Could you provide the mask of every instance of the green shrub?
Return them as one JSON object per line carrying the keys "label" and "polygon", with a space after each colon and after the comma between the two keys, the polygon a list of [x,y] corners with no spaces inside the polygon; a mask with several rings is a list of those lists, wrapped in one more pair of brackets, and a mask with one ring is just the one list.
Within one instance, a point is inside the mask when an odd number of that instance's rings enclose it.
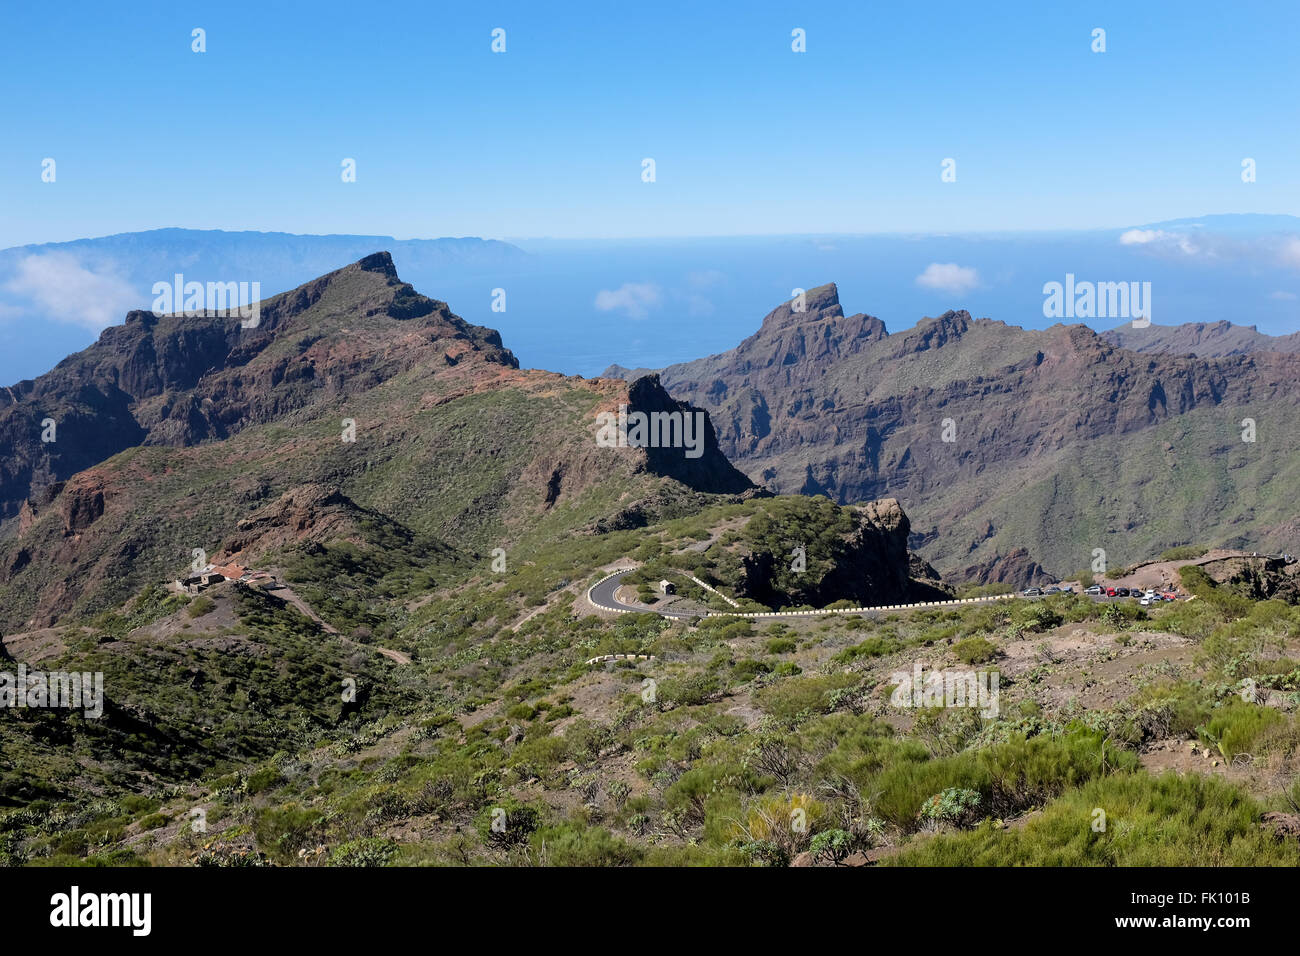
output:
{"label": "green shrub", "polygon": [[390,839],[368,838],[343,843],[334,850],[329,859],[329,865],[339,867],[381,867],[388,866],[397,852],[398,844]]}
{"label": "green shrub", "polygon": [[919,819],[933,827],[945,824],[960,827],[968,826],[978,818],[978,812],[982,799],[979,793],[973,790],[960,788],[948,788],[932,796],[923,803],[918,813]]}
{"label": "green shrub", "polygon": [[1226,617],[1239,617],[1247,613],[1251,604],[1250,600],[1218,585],[1203,568],[1195,565],[1187,565],[1178,569],[1179,577],[1184,589],[1201,601],[1206,602]]}
{"label": "green shrub", "polygon": [[483,807],[474,819],[475,829],[484,843],[494,848],[509,848],[527,843],[541,823],[541,815],[536,808],[513,799],[505,799],[494,805]]}
{"label": "green shrub", "polygon": [[1064,622],[1064,616],[1056,609],[1054,601],[1043,600],[1033,602],[1017,608],[1012,616],[1013,622],[1026,631],[1041,632],[1057,627]]}
{"label": "green shrub", "polygon": [[902,646],[899,641],[885,636],[874,635],[867,638],[858,644],[847,647],[835,655],[833,659],[838,663],[849,663],[859,658],[873,658],[883,656],[898,650]]}
{"label": "green shrub", "polygon": [[762,708],[774,716],[789,720],[804,714],[825,713],[829,708],[830,696],[837,690],[857,681],[856,676],[849,674],[835,674],[822,676],[806,676],[794,677],[762,689],[757,697]]}
{"label": "green shrub", "polygon": [[1205,555],[1209,549],[1195,545],[1185,545],[1170,548],[1160,554],[1160,560],[1165,561],[1195,560]]}
{"label": "green shrub", "polygon": [[144,811],[157,809],[160,805],[157,799],[138,794],[127,794],[118,801],[118,805],[123,812],[129,814],[136,814]]}
{"label": "green shrub", "polygon": [[295,859],[297,851],[318,837],[324,817],[320,810],[302,806],[294,802],[264,808],[258,811],[254,824],[254,832],[259,846],[286,862]]}
{"label": "green shrub", "polygon": [[252,795],[258,794],[275,786],[283,781],[283,777],[278,769],[274,767],[265,767],[251,773],[245,783],[245,790]]}
{"label": "green shrub", "polygon": [[957,657],[962,661],[970,665],[985,663],[992,661],[996,655],[997,649],[993,643],[983,637],[972,637],[958,642],[953,649]]}
{"label": "green shrub", "polygon": [[846,830],[836,828],[825,830],[814,835],[809,846],[809,851],[817,862],[838,865],[857,849],[857,839]]}
{"label": "green shrub", "polygon": [[613,835],[606,829],[588,827],[575,823],[567,823],[559,826],[541,829],[532,836],[531,845],[541,865],[568,867],[609,867],[634,865],[641,860],[642,850]]}
{"label": "green shrub", "polygon": [[1216,748],[1224,759],[1230,761],[1241,754],[1249,754],[1253,752],[1257,741],[1266,730],[1286,720],[1280,713],[1273,709],[1237,701],[1233,701],[1216,710],[1206,725],[1199,729],[1199,735],[1203,741]]}
{"label": "green shrub", "polygon": [[699,705],[704,703],[722,688],[717,677],[709,674],[700,673],[677,678],[670,678],[660,682],[657,688],[657,700],[662,710],[674,707]]}
{"label": "green shrub", "polygon": [[1124,723],[1109,728],[1112,735],[1135,747],[1148,740],[1171,737],[1191,737],[1196,735],[1200,726],[1209,718],[1212,700],[1198,685],[1187,682],[1152,685],[1142,689],[1116,710]]}
{"label": "green shrub", "polygon": [[1217,777],[1198,774],[1154,776],[1141,772],[1099,776],[1063,795],[1023,826],[1004,829],[989,822],[962,833],[937,835],[882,862],[886,865],[954,867],[985,866],[1124,866],[1169,867],[1300,865],[1300,845],[1294,840],[1281,840],[1258,824],[1262,808],[1234,786]]}
{"label": "green shrub", "polygon": [[505,716],[509,719],[514,720],[529,721],[533,719],[537,716],[537,710],[532,706],[526,703],[520,703],[511,707],[505,712]]}
{"label": "green shrub", "polygon": [[192,600],[187,608],[187,613],[190,618],[197,618],[205,615],[213,611],[216,606],[214,601],[209,597],[205,595],[200,595]]}
{"label": "green shrub", "polygon": [[704,823],[709,810],[710,801],[735,795],[742,791],[749,791],[757,787],[758,781],[753,771],[739,764],[711,764],[698,764],[685,772],[670,786],[664,791],[664,801],[669,810],[674,812],[684,825],[692,826]]}
{"label": "green shrub", "polygon": [[965,751],[956,755],[919,762],[910,761],[888,765],[870,784],[870,789],[878,794],[874,808],[881,817],[904,829],[915,827],[923,803],[935,794],[953,788],[978,791],[988,812],[1005,817],[1054,797],[1068,788],[1106,772],[1133,770],[1138,765],[1135,755],[1115,748],[1099,734],[1077,728],[1058,737],[1043,735],[1028,738],[1017,736],[979,751]]}
{"label": "green shrub", "polygon": [[760,674],[770,673],[773,669],[771,665],[764,661],[756,659],[743,659],[735,663],[731,671],[731,679],[737,683],[745,683],[750,681]]}

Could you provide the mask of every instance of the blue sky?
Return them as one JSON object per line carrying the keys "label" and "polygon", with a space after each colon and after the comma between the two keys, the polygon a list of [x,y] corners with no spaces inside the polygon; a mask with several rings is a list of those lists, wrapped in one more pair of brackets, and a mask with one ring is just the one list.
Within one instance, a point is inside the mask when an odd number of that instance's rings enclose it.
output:
{"label": "blue sky", "polygon": [[[168,226],[397,236],[594,237],[972,231],[1120,226],[1216,212],[1300,213],[1300,133],[1294,70],[1300,3],[1219,3],[818,4],[515,4],[222,2],[207,4],[7,4],[0,24],[3,144],[0,148],[0,247]],[[1257,160],[1258,182],[1241,183],[1242,158]],[[190,52],[193,27],[207,30],[207,53]],[[344,157],[357,160],[357,183],[339,181]],[[957,160],[957,183],[940,182],[940,162]],[[57,160],[57,182],[39,181],[44,157]],[[791,29],[807,31],[807,53],[791,52]],[[489,50],[494,27],[506,29],[507,53]],[[644,157],[656,159],[657,182],[640,181]],[[1107,52],[1089,49],[1095,27],[1106,29]]]}

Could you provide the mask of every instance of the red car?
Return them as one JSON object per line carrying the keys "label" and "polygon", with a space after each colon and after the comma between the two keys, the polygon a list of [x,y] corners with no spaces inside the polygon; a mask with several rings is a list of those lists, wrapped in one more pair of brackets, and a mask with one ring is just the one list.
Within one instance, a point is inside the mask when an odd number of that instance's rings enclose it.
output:
{"label": "red car", "polygon": [[1109,597],[1113,597],[1117,596],[1117,590],[1112,587],[1106,589],[1106,595]]}

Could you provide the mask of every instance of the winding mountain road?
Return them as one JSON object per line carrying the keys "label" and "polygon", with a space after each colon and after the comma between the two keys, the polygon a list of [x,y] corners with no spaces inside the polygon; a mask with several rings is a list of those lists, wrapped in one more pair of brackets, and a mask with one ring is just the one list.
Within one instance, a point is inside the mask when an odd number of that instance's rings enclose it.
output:
{"label": "winding mountain road", "polygon": [[698,612],[674,611],[670,608],[659,610],[624,603],[618,600],[616,592],[624,576],[636,569],[629,567],[616,570],[592,585],[587,592],[587,600],[594,606],[603,610],[619,613],[656,613],[663,617],[673,619],[686,619],[701,616]]}
{"label": "winding mountain road", "polygon": [[[617,592],[624,576],[637,569],[632,566],[618,568],[608,573],[586,591],[587,602],[598,609],[616,613],[653,613],[665,618],[681,620],[702,617],[772,618],[779,617],[815,617],[830,614],[862,614],[969,605],[1013,599],[1040,600],[1046,595],[1027,596],[1019,592],[995,595],[940,601],[802,611],[768,611],[764,612],[730,611],[698,611],[676,610],[669,606],[662,609],[626,603],[618,599]],[[1193,564],[1204,564],[1236,557],[1262,557],[1294,563],[1297,559],[1290,554],[1274,555],[1219,549],[1200,559],[1169,562],[1171,567]],[[1124,597],[1111,598],[1103,595],[1088,595],[1098,602],[1124,601]],[[1135,570],[1152,568],[1162,563],[1157,561],[1138,566]],[[722,599],[735,606],[733,600],[715,591]],[[1127,576],[1108,583],[1119,584],[1132,575]],[[687,574],[693,580],[707,588],[702,581]]]}
{"label": "winding mountain road", "polygon": [[660,610],[625,603],[619,600],[616,593],[623,577],[636,568],[629,567],[618,569],[608,574],[590,587],[586,595],[589,603],[602,610],[618,613],[654,613],[669,619],[688,619],[696,617],[734,617],[757,618],[786,617],[814,617],[829,614],[853,614],[966,605],[1017,598],[1017,594],[1008,594],[934,602],[816,610],[809,611],[727,612],[710,611],[703,614],[689,611],[674,611],[671,607]]}

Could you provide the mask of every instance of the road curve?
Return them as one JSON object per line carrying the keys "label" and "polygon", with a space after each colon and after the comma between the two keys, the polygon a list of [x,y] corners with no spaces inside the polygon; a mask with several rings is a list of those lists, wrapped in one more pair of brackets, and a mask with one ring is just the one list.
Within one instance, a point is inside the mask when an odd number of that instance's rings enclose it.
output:
{"label": "road curve", "polygon": [[587,594],[587,601],[599,609],[621,613],[654,613],[666,618],[675,619],[686,619],[702,616],[696,612],[675,612],[670,609],[658,610],[626,604],[618,600],[616,592],[621,583],[623,577],[636,568],[621,568],[607,575],[589,588]]}
{"label": "road curve", "polygon": [[636,568],[621,568],[610,573],[591,586],[586,593],[588,602],[599,609],[619,613],[653,613],[669,619],[688,619],[696,617],[729,617],[752,618],[785,617],[812,617],[830,614],[847,614],[955,606],[984,603],[1018,597],[1015,593],[976,598],[956,599],[945,601],[863,607],[814,610],[810,611],[724,612],[711,611],[703,614],[688,611],[658,610],[626,604],[618,600],[616,593],[623,577]]}

